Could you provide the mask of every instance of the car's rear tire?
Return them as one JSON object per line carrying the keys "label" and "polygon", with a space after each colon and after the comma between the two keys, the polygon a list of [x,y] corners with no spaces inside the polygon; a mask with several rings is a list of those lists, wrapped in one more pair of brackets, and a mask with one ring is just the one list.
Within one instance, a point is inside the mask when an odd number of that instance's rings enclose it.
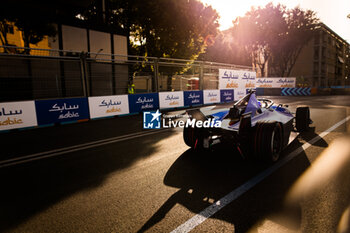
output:
{"label": "car's rear tire", "polygon": [[282,149],[283,142],[282,141],[282,128],[280,123],[274,122],[258,122],[256,125],[256,130],[253,141],[254,145],[254,153],[256,159],[261,160],[268,162],[274,162],[278,160],[280,153]]}
{"label": "car's rear tire", "polygon": [[200,131],[201,131],[201,129],[196,127],[185,127],[183,131],[183,138],[186,145],[194,149],[199,149],[203,147],[203,138]]}
{"label": "car's rear tire", "polygon": [[306,131],[309,129],[310,119],[310,112],[309,107],[297,107],[296,112],[296,127],[297,131],[301,132]]}

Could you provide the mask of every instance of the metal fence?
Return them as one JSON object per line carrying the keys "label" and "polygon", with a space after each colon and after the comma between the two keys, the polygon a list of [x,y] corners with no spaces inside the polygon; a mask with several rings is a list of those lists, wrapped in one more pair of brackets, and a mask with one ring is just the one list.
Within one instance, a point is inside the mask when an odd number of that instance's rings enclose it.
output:
{"label": "metal fence", "polygon": [[143,93],[165,91],[218,89],[218,77],[220,68],[253,70],[251,67],[203,61],[195,61],[179,59],[117,55],[113,54],[91,53],[71,51],[25,48],[6,46],[0,46],[0,102],[11,101],[39,99],[98,96],[126,94],[129,82],[134,82],[136,93]]}

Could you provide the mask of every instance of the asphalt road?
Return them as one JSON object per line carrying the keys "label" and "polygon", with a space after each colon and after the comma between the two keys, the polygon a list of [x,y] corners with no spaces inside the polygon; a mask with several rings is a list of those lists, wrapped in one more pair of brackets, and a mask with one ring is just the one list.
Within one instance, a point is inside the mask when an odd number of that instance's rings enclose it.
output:
{"label": "asphalt road", "polygon": [[[289,104],[292,111],[298,105],[310,105],[313,123],[310,131],[302,134],[284,151],[278,166],[274,165],[263,165],[242,160],[234,151],[228,148],[219,148],[215,151],[199,154],[194,153],[184,144],[181,131],[176,129],[153,131],[142,130],[141,115],[119,118],[97,120],[83,123],[5,133],[0,134],[1,149],[0,161],[11,161],[22,156],[36,154],[49,156],[47,158],[0,168],[0,232],[170,232],[176,229],[197,232],[336,232],[341,216],[350,204],[350,169],[335,169],[337,175],[323,177],[316,188],[305,194],[295,196],[291,190],[292,186],[332,142],[350,132],[350,120],[331,131],[327,130],[350,115],[350,96],[345,96],[313,97],[271,97],[277,102]],[[206,209],[219,201],[222,208],[218,211],[211,212],[205,217]],[[225,203],[225,195],[232,193],[236,196]],[[319,135],[323,137],[312,141],[310,146],[306,143]],[[321,167],[326,175],[330,166]],[[305,187],[313,187],[310,181]],[[338,153],[333,151],[335,161]],[[201,222],[193,221],[201,217]]]}

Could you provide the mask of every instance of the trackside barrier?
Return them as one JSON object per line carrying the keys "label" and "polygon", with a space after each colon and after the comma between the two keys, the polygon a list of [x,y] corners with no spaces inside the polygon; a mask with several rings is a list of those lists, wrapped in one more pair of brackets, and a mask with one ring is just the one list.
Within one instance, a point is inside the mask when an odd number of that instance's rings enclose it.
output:
{"label": "trackside barrier", "polygon": [[58,123],[85,121],[90,118],[88,102],[87,98],[71,98],[67,99],[42,100],[35,101],[36,114],[38,122],[38,125],[46,125]]}
{"label": "trackside barrier", "polygon": [[281,88],[281,95],[284,96],[304,96],[311,95],[311,88],[307,87],[303,88]]}
{"label": "trackside barrier", "polygon": [[6,130],[22,128],[33,127],[38,125],[37,120],[35,106],[35,101],[23,101],[19,102],[16,102],[0,103],[0,131],[2,130]]}
{"label": "trackside barrier", "polygon": [[138,94],[106,96],[57,99],[29,101],[11,102],[0,103],[0,131],[5,131],[13,129],[17,129],[40,126],[51,126],[55,124],[60,124],[86,121],[92,119],[137,113],[145,111],[150,111],[158,109],[173,109],[182,108],[190,106],[201,106],[205,104],[224,103],[235,101],[233,88],[224,90],[185,91]]}
{"label": "trackside barrier", "polygon": [[[246,90],[222,89],[224,90],[183,91],[151,93],[141,94],[123,95],[103,96],[83,98],[73,98],[46,100],[11,102],[0,103],[0,131],[5,131],[13,129],[18,129],[32,127],[85,121],[98,118],[132,114],[147,111],[152,111],[158,109],[170,109],[185,108],[189,106],[201,106],[206,104],[225,103],[231,102],[237,99],[238,95],[246,93]],[[310,88],[286,88],[256,88],[258,95],[269,95],[269,93],[279,93],[283,92],[287,93],[305,95],[310,95]]]}
{"label": "trackside barrier", "polygon": [[184,105],[187,106],[191,106],[202,105],[204,104],[203,97],[203,91],[184,91]]}
{"label": "trackside barrier", "polygon": [[264,94],[264,92],[265,88],[256,88],[256,95],[259,96],[263,96]]}
{"label": "trackside barrier", "polygon": [[152,110],[159,109],[159,98],[158,93],[148,93],[146,94],[136,94],[128,95],[130,113],[135,113],[144,111],[148,111]]}
{"label": "trackside barrier", "polygon": [[184,95],[182,91],[177,91],[175,92],[161,92],[157,95],[159,95],[159,105],[160,109],[164,109],[179,108],[184,106]]}
{"label": "trackside barrier", "polygon": [[204,90],[203,93],[203,98],[204,104],[212,104],[219,103],[221,102],[220,95],[220,90]]}
{"label": "trackside barrier", "polygon": [[122,115],[129,114],[129,104],[128,95],[117,95],[113,96],[108,96],[92,97],[88,97],[89,105],[90,118],[92,119],[104,117],[109,117],[118,115]]}
{"label": "trackside barrier", "polygon": [[220,99],[222,103],[226,103],[229,102],[234,101],[234,90],[232,89],[228,89],[226,90],[220,90]]}

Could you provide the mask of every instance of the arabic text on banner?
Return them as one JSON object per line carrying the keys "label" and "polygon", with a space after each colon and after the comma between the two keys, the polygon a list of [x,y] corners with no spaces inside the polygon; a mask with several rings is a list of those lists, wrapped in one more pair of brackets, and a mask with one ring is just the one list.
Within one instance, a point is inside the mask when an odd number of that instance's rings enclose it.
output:
{"label": "arabic text on banner", "polygon": [[129,110],[131,113],[140,112],[146,111],[155,110],[159,108],[159,100],[158,93],[148,93],[144,94],[136,94],[128,95],[129,105]]}
{"label": "arabic text on banner", "polygon": [[235,93],[234,89],[223,89],[225,90],[220,90],[220,98],[222,103],[229,102],[235,101],[234,100],[234,91]]}
{"label": "arabic text on banner", "polygon": [[203,91],[184,91],[184,104],[185,106],[202,105],[203,103]]}
{"label": "arabic text on banner", "polygon": [[219,89],[240,89],[255,88],[256,76],[256,72],[252,71],[241,70],[223,69],[219,69]]}
{"label": "arabic text on banner", "polygon": [[21,102],[10,102],[0,103],[0,131],[5,130],[28,127],[37,126],[37,121],[34,101],[23,101]]}
{"label": "arabic text on banner", "polygon": [[204,104],[219,103],[220,101],[220,90],[204,90],[203,92],[203,96]]}
{"label": "arabic text on banner", "polygon": [[296,78],[294,77],[286,77],[288,78],[282,77],[272,77],[268,78],[257,78],[256,81],[256,87],[263,88],[282,88],[287,87],[292,88],[296,86]]}
{"label": "arabic text on banner", "polygon": [[68,122],[89,119],[89,111],[88,102],[87,98],[71,98],[67,99],[45,100],[35,101],[38,123],[40,125],[44,125],[63,122]]}
{"label": "arabic text on banner", "polygon": [[184,105],[184,95],[183,91],[177,91],[175,92],[160,92],[159,95],[159,100],[160,108],[162,109],[179,107],[183,107]]}
{"label": "arabic text on banner", "polygon": [[88,97],[89,103],[90,116],[92,119],[95,118],[125,114],[129,114],[129,110],[128,95],[117,95],[115,96]]}

